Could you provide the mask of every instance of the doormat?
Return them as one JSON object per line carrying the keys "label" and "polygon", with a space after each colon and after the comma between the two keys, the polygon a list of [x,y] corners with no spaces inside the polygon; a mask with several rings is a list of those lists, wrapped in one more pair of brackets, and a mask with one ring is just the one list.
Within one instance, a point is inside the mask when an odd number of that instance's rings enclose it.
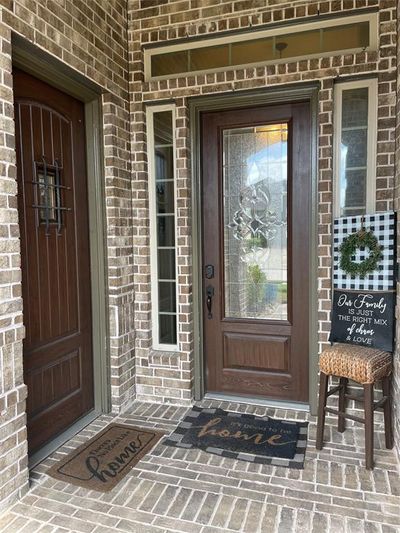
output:
{"label": "doormat", "polygon": [[106,492],[110,491],[129,471],[165,434],[164,432],[139,428],[134,426],[112,423],[99,433],[51,467],[46,473],[55,478],[91,490]]}
{"label": "doormat", "polygon": [[299,469],[303,468],[307,441],[307,432],[308,422],[284,421],[271,418],[225,411],[221,409],[203,409],[195,406],[189,412],[173,433],[161,442],[166,445],[189,449],[198,448],[207,452],[230,458],[251,462]]}

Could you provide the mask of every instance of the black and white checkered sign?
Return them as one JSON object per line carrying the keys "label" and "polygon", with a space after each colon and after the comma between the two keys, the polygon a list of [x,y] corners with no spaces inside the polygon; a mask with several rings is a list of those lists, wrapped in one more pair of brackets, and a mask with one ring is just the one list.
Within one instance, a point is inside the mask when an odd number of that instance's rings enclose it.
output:
{"label": "black and white checkered sign", "polygon": [[[333,241],[334,245],[333,254],[333,281],[335,289],[375,291],[385,291],[395,289],[395,230],[395,212],[386,212],[384,213],[377,213],[370,215],[346,217],[335,219],[333,229]],[[363,226],[367,231],[371,230],[382,247],[383,257],[376,271],[372,272],[364,277],[349,275],[339,268],[340,259],[340,254],[339,249],[344,239],[351,234],[360,230]],[[357,262],[361,262],[368,257],[369,253],[368,249],[357,251],[353,260]]]}

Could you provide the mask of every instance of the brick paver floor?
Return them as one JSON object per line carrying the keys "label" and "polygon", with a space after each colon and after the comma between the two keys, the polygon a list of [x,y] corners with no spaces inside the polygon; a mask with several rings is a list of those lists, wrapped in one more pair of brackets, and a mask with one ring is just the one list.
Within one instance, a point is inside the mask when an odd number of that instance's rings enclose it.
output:
{"label": "brick paver floor", "polygon": [[[380,426],[376,432],[376,467],[371,473],[363,468],[363,428],[352,427],[340,435],[330,423],[326,432],[327,444],[322,452],[315,451],[315,419],[310,417],[309,439],[304,470],[295,470],[254,464],[220,457],[196,450],[183,450],[158,444],[111,492],[104,494],[86,490],[50,478],[44,473],[53,462],[95,434],[115,418],[111,416],[101,416],[44,462],[32,472],[32,487],[28,494],[7,513],[0,518],[0,530],[5,532],[48,533],[71,531],[101,533],[120,531],[145,533],[178,532],[200,533],[225,532],[277,532],[392,533],[400,531],[400,478],[393,452],[384,449],[383,436]],[[149,427],[158,427],[171,432],[188,408],[135,402],[129,413],[117,417],[118,421]],[[222,407],[226,409],[290,419],[305,420],[308,415],[303,412],[220,402],[203,401],[201,405]]]}

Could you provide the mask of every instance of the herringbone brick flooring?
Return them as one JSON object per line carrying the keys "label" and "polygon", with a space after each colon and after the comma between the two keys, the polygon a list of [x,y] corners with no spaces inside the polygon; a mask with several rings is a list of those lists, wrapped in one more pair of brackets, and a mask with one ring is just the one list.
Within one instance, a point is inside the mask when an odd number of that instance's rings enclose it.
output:
{"label": "herringbone brick flooring", "polygon": [[[309,439],[304,470],[292,470],[264,465],[257,465],[220,457],[195,450],[184,450],[157,445],[111,492],[104,494],[86,490],[49,478],[44,472],[54,461],[92,436],[113,420],[113,416],[102,416],[60,449],[32,472],[32,486],[30,492],[6,514],[0,518],[0,530],[5,532],[48,533],[72,531],[87,533],[105,533],[118,531],[148,533],[177,532],[200,533],[234,532],[321,533],[327,531],[338,533],[394,533],[400,531],[400,481],[397,462],[392,452],[384,449],[382,432],[378,426],[376,433],[375,469],[370,473],[363,468],[363,429],[353,426],[340,435],[331,423],[327,425],[325,450],[317,453],[314,446],[315,419],[302,412],[229,403],[204,401],[200,405],[221,407],[226,409],[290,419],[310,419]],[[116,418],[120,421],[172,431],[187,409],[182,407],[135,402],[129,412]]]}

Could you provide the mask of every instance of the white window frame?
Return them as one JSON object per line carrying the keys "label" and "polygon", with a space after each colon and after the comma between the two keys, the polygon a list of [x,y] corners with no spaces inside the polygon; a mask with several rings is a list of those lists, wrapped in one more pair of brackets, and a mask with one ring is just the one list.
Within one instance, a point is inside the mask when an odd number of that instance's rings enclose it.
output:
{"label": "white window frame", "polygon": [[247,67],[254,67],[262,65],[294,62],[306,59],[334,56],[360,52],[361,48],[341,50],[322,53],[318,53],[290,58],[275,59],[268,61],[208,69],[161,76],[151,76],[151,57],[155,55],[180,51],[240,42],[261,38],[278,36],[287,33],[292,34],[305,31],[351,24],[361,22],[369,22],[370,32],[370,44],[365,50],[370,51],[378,49],[378,12],[369,12],[358,15],[333,17],[315,21],[296,24],[280,24],[271,29],[259,30],[253,28],[248,31],[219,37],[193,40],[164,46],[144,47],[144,63],[145,81],[169,79],[180,77],[191,76],[203,73],[208,73],[239,69]]}
{"label": "white window frame", "polygon": [[[174,104],[167,104],[148,107],[146,111],[147,135],[148,177],[149,211],[150,233],[151,300],[152,312],[152,348],[155,350],[177,352],[179,347],[179,313],[178,284],[177,229],[177,191],[176,168],[176,108]],[[159,307],[158,284],[159,279],[158,272],[157,241],[156,191],[155,153],[154,130],[154,114],[165,111],[170,111],[172,115],[173,158],[174,201],[175,243],[175,262],[176,296],[176,344],[164,344],[159,342]]]}
{"label": "white window frame", "polygon": [[376,176],[377,154],[377,131],[378,109],[378,83],[376,78],[353,81],[348,81],[337,83],[334,89],[334,175],[333,186],[334,208],[334,216],[337,217],[341,216],[340,180],[341,172],[341,146],[342,120],[342,107],[343,91],[361,88],[368,88],[368,113],[367,152],[366,197],[365,214],[369,214],[375,212],[376,208]]}

